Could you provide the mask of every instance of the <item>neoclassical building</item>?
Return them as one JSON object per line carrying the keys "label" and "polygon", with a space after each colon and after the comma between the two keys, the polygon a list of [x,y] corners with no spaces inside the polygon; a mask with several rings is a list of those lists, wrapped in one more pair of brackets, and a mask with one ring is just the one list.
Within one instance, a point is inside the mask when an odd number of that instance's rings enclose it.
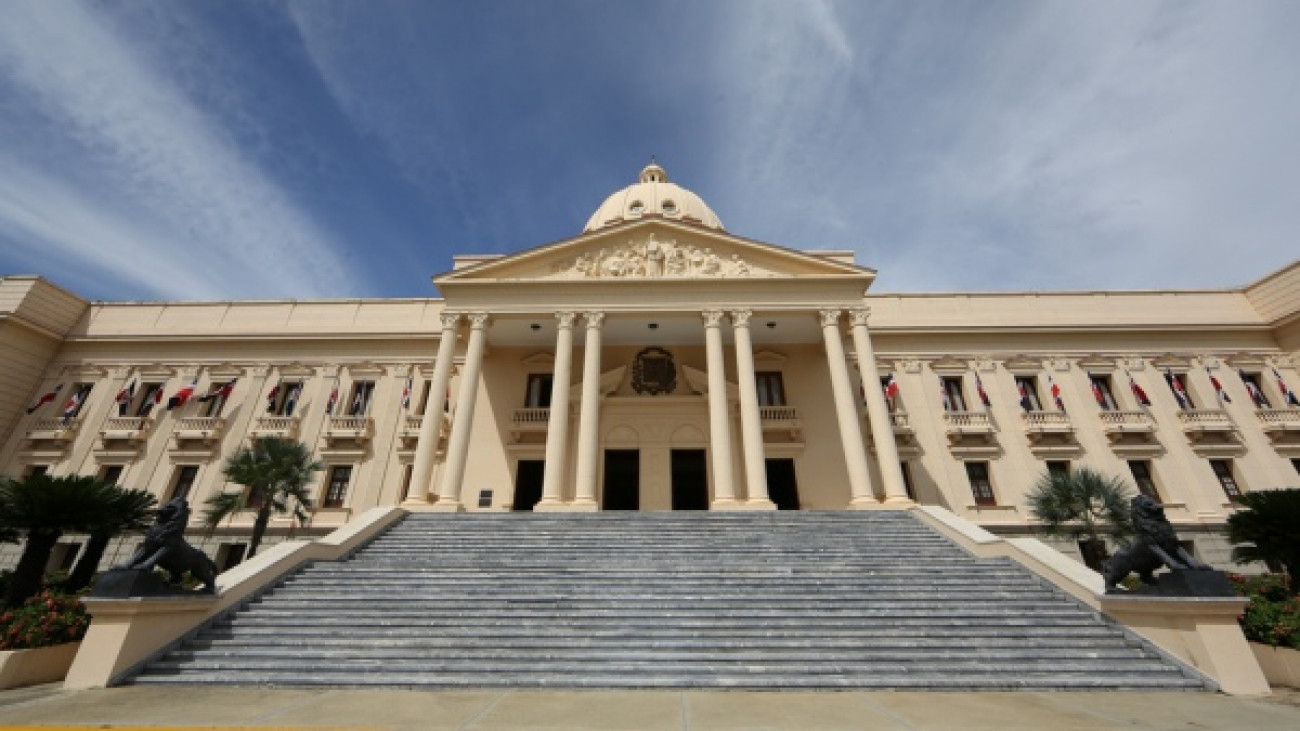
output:
{"label": "neoclassical building", "polygon": [[[225,489],[220,462],[254,438],[283,435],[309,444],[322,462],[312,520],[304,526],[277,520],[271,537],[325,533],[372,506],[447,511],[887,509],[920,503],[938,505],[1000,534],[1033,531],[1023,495],[1043,472],[1085,465],[1122,477],[1161,500],[1182,535],[1206,560],[1226,564],[1226,547],[1217,535],[1241,492],[1300,485],[1300,372],[1300,261],[1245,287],[1210,290],[901,294],[870,292],[875,272],[844,251],[799,251],[730,234],[708,205],[653,164],[599,206],[578,236],[509,255],[460,256],[433,281],[441,298],[301,301],[89,302],[37,276],[0,279],[0,470],[6,473],[96,474],[195,504]],[[251,512],[203,539],[223,565],[240,560]],[[79,545],[71,536],[54,559],[70,565]]]}

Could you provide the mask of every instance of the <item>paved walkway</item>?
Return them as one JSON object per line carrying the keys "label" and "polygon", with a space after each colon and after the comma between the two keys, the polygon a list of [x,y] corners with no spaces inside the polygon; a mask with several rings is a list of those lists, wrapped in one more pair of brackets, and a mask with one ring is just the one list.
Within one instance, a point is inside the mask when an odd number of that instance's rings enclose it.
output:
{"label": "paved walkway", "polygon": [[236,688],[197,687],[190,689],[131,687],[86,691],[64,691],[57,685],[0,692],[0,724],[7,728],[23,725],[121,727],[296,727],[448,729],[923,729],[1300,729],[1300,692],[1281,690],[1266,699],[1244,699],[1205,693],[971,693],[849,692],[832,693],[676,692],[454,691]]}

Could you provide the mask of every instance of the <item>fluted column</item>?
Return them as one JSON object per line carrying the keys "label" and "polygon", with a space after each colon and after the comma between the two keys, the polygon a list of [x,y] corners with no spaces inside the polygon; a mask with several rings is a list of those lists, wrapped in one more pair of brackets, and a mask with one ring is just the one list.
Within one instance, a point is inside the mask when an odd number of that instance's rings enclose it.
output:
{"label": "fluted column", "polygon": [[872,492],[869,473],[857,414],[855,396],[852,390],[839,327],[840,309],[827,309],[819,312],[835,405],[852,498],[850,504],[852,508],[872,507],[878,504]]}
{"label": "fluted column", "polygon": [[740,408],[742,444],[745,468],[746,508],[775,509],[775,505],[769,498],[767,485],[764,446],[754,369],[752,341],[749,325],[752,312],[746,309],[730,311],[734,334]]}
{"label": "fluted column", "polygon": [[448,443],[446,464],[441,478],[435,510],[461,512],[464,508],[459,499],[467,460],[470,437],[485,345],[485,331],[489,321],[487,313],[478,312],[469,314],[470,333],[458,395],[457,406]]}
{"label": "fluted column", "polygon": [[852,335],[865,397],[869,421],[876,448],[876,454],[880,467],[886,503],[903,506],[913,504],[907,494],[892,423],[880,384],[880,378],[867,326],[870,308],[854,308],[849,312]]}
{"label": "fluted column", "polygon": [[446,401],[446,392],[449,379],[461,314],[452,312],[444,312],[441,316],[442,331],[425,409],[422,420],[407,493],[405,499],[407,503],[418,505],[427,504],[433,466],[435,460]]}
{"label": "fluted column", "polygon": [[569,424],[569,393],[570,389],[574,312],[559,312],[555,314],[557,321],[557,331],[546,441],[542,499],[533,509],[540,511],[552,510],[563,505],[564,479],[566,472],[567,441]]}
{"label": "fluted column", "polygon": [[710,424],[710,446],[713,481],[713,496],[712,509],[725,509],[737,507],[734,491],[730,429],[730,421],[728,413],[721,324],[724,312],[717,310],[709,310],[702,313],[706,338],[706,359]]}
{"label": "fluted column", "polygon": [[572,510],[597,510],[596,482],[599,453],[599,432],[601,345],[601,330],[605,314],[601,312],[588,312],[584,314],[586,321],[586,337],[584,345],[584,363],[583,367],[574,501],[569,505]]}

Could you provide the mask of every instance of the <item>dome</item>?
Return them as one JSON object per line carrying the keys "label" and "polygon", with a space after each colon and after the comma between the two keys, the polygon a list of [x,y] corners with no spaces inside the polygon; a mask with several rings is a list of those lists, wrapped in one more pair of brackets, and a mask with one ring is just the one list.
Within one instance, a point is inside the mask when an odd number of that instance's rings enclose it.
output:
{"label": "dome", "polygon": [[670,182],[663,168],[653,162],[641,171],[638,182],[610,195],[590,218],[583,230],[584,233],[598,230],[624,221],[637,220],[645,216],[661,216],[665,218],[682,221],[718,230],[724,230],[720,220],[698,195]]}

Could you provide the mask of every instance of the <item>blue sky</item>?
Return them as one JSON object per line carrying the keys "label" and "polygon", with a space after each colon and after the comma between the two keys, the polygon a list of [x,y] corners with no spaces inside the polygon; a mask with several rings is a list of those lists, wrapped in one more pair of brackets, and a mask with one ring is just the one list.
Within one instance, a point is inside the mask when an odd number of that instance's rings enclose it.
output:
{"label": "blue sky", "polygon": [[0,274],[41,274],[88,298],[113,300],[432,296],[429,275],[449,269],[452,253],[506,253],[575,235],[606,195],[628,184],[654,153],[674,181],[701,194],[734,234],[798,248],[847,248],[878,271],[877,292],[1234,286],[1255,280],[1297,258],[1300,244],[1300,2],[761,2],[552,2],[489,0],[474,2],[64,2],[9,0],[0,29]]}

